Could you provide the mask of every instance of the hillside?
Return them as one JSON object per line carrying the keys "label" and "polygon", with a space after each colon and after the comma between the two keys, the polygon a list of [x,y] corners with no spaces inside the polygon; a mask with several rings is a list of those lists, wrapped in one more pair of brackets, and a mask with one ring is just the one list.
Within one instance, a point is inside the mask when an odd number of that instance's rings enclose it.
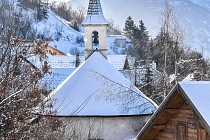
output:
{"label": "hillside", "polygon": [[[84,43],[82,42],[77,42],[77,38],[84,38],[84,33],[80,32],[79,32],[75,30],[69,26],[67,21],[61,18],[57,15],[49,8],[47,10],[48,18],[43,20],[39,22],[34,22],[34,25],[33,25],[36,30],[38,35],[42,35],[46,37],[49,37],[53,40],[48,43],[52,46],[60,50],[65,53],[73,54],[78,53],[82,54],[84,49]],[[116,35],[114,36],[107,36],[107,46],[109,51],[107,52],[110,54],[123,54],[125,53],[124,49],[126,48],[118,48],[114,43],[115,39],[118,38],[122,38],[124,37],[120,35]]]}
{"label": "hillside", "polygon": [[[171,4],[173,5],[179,19],[184,29],[186,39],[185,43],[190,45],[194,49],[196,49],[201,52],[205,51],[204,55],[210,55],[210,25],[207,23],[210,23],[210,0],[171,0]],[[117,24],[122,29],[125,21],[128,16],[132,16],[137,23],[141,18],[144,22],[153,38],[156,36],[160,28],[160,16],[162,11],[164,7],[164,0],[129,0],[129,4],[127,0],[119,0],[115,1],[109,0],[101,0],[102,5],[105,17],[113,19],[115,24]],[[69,2],[74,8],[79,5],[83,5],[87,9],[88,0],[69,0]]]}
{"label": "hillside", "polygon": [[76,38],[82,36],[83,34],[73,29],[68,25],[66,21],[58,16],[50,9],[48,9],[48,18],[41,21],[37,23],[38,22],[34,22],[34,27],[37,31],[37,34],[44,35],[45,37],[49,37],[53,40],[49,42],[50,45],[66,53],[74,53],[74,51],[77,51],[82,52],[83,50],[83,45],[76,43]]}

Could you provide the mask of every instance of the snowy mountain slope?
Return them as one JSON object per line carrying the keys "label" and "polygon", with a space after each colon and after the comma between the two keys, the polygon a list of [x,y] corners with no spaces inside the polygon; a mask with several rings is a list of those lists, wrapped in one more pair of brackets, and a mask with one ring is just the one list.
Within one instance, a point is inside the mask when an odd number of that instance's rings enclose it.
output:
{"label": "snowy mountain slope", "polygon": [[210,19],[210,8],[208,9],[200,6],[187,0],[186,0],[179,5],[175,6],[176,12],[180,14],[180,20],[185,30],[186,40],[186,42],[192,46],[200,52],[205,51],[204,54],[207,55],[205,56],[210,55]]}
{"label": "snowy mountain slope", "polygon": [[[81,53],[82,54],[84,50],[84,43],[77,43],[77,41],[76,41],[79,36],[79,38],[83,37],[84,39],[84,33],[79,32],[70,27],[65,20],[56,15],[52,10],[48,8],[48,18],[43,20],[40,22],[34,22],[34,27],[37,31],[37,34],[42,36],[43,34],[45,37],[49,37],[53,40],[49,42],[49,45],[58,49],[65,53],[73,54],[77,53]],[[125,51],[123,50],[126,48],[117,48],[114,42],[116,38],[124,38],[124,37],[120,35],[118,36],[107,36],[107,40],[108,54],[124,54]]]}
{"label": "snowy mountain slope", "polygon": [[205,8],[210,9],[210,1],[208,0],[188,0],[195,4],[200,5],[202,7],[207,7]]}
{"label": "snowy mountain slope", "polygon": [[[210,0],[171,0],[170,2],[174,7],[178,17],[185,31],[186,43],[200,51],[206,51],[204,55],[210,55],[210,16]],[[138,23],[138,21],[142,19],[145,23],[145,24],[149,31],[152,37],[156,36],[160,29],[160,18],[159,18],[164,7],[164,0],[129,0],[129,2],[126,0],[119,0],[115,1],[109,0],[101,0],[103,11],[106,18],[112,18],[115,24],[119,25],[122,30],[124,26],[125,21],[128,16],[132,16],[134,20]],[[88,4],[88,0],[69,0],[69,2],[74,8],[81,4],[86,8]]]}
{"label": "snowy mountain slope", "polygon": [[44,35],[45,37],[49,37],[54,41],[50,41],[49,44],[54,47],[66,53],[71,53],[72,50],[73,52],[76,47],[79,52],[83,51],[83,46],[82,48],[81,44],[76,43],[76,38],[82,36],[83,34],[73,29],[69,26],[68,25],[66,21],[55,14],[52,10],[48,9],[48,18],[43,20],[40,22],[34,22],[34,27],[37,31],[37,34]]}

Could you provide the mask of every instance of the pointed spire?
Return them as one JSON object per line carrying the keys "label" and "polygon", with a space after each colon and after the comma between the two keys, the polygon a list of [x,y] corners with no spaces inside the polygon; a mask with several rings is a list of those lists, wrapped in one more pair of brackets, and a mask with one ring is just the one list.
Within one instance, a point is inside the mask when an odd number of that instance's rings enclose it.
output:
{"label": "pointed spire", "polygon": [[90,0],[89,3],[88,11],[87,14],[90,15],[103,15],[101,5],[99,0]]}
{"label": "pointed spire", "polygon": [[90,24],[97,25],[108,25],[108,23],[104,17],[103,14],[100,2],[100,0],[90,0],[89,3],[87,15],[83,22],[82,21],[82,25],[92,25]]}

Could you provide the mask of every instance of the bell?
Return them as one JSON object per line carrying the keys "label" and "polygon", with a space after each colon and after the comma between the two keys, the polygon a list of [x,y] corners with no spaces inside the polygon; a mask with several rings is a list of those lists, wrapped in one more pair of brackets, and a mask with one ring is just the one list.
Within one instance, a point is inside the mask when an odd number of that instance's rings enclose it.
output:
{"label": "bell", "polygon": [[98,33],[99,32],[95,31],[92,33],[93,43],[94,45],[98,45],[99,43],[98,37],[99,39]]}
{"label": "bell", "polygon": [[93,42],[95,44],[99,44],[98,38],[96,37],[94,37]]}

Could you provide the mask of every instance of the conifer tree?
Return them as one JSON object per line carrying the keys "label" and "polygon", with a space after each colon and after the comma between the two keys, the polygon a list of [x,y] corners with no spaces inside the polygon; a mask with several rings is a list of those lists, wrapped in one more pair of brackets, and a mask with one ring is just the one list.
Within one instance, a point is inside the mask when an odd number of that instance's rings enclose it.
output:
{"label": "conifer tree", "polygon": [[143,21],[141,20],[139,23],[139,24],[137,27],[134,23],[132,30],[132,36],[130,37],[133,43],[133,45],[130,51],[130,54],[135,57],[136,57],[137,60],[141,60],[141,59],[145,60],[146,58],[147,47],[149,39],[148,31],[147,31],[145,26],[144,25]]}
{"label": "conifer tree", "polygon": [[130,16],[126,19],[125,24],[125,26],[123,30],[124,35],[130,39],[133,39],[133,35],[135,27],[134,21],[133,20],[131,16]]}
{"label": "conifer tree", "polygon": [[151,68],[147,66],[145,69],[145,73],[143,79],[142,78],[143,86],[143,91],[145,95],[151,98],[153,98],[154,93],[155,89],[154,85],[153,84],[153,72]]}

